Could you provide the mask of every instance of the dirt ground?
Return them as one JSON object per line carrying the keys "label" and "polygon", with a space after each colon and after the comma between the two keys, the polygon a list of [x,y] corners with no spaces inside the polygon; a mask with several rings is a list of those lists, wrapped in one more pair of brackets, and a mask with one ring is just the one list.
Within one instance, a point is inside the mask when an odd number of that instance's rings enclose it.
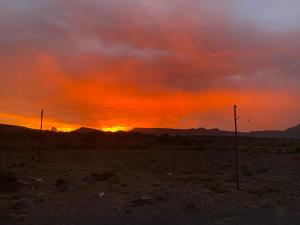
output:
{"label": "dirt ground", "polygon": [[[2,164],[7,168],[2,171],[0,189],[0,225],[100,225],[117,224],[124,225],[147,224],[152,225],[183,224],[187,225],[200,224],[231,224],[263,224],[300,224],[300,166],[299,141],[291,140],[281,140],[243,139],[240,143],[240,191],[237,191],[234,178],[233,151],[233,138],[211,137],[193,137],[193,141],[178,142],[174,139],[150,137],[150,138],[135,137],[132,145],[125,144],[111,145],[105,144],[100,147],[58,147],[52,148],[45,146],[42,150],[40,163],[36,159],[36,149],[21,144],[27,139],[18,140],[18,146],[12,147],[2,140],[1,151]],[[126,138],[122,137],[123,143],[128,142]],[[110,138],[110,142],[117,142],[114,138]],[[10,140],[11,146],[16,142]],[[5,176],[12,179],[4,179]]]}

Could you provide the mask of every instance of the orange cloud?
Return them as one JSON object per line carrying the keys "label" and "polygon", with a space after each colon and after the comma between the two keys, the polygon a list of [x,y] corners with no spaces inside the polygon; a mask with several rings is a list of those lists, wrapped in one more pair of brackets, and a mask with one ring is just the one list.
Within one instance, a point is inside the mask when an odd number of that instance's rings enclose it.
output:
{"label": "orange cloud", "polygon": [[[225,4],[218,1],[178,1],[142,1],[116,0],[105,4],[96,1],[45,1],[35,1],[34,7],[26,7],[22,4],[6,1],[0,4],[0,79],[0,110],[2,123],[13,123],[36,127],[40,109],[44,107],[49,126],[56,126],[63,129],[84,126],[113,129],[117,127],[219,127],[225,129],[232,129],[232,104],[238,104],[242,119],[249,117],[252,123],[241,120],[240,128],[246,130],[253,129],[284,128],[299,122],[300,110],[294,100],[299,94],[299,32],[293,28],[293,18],[284,29],[274,29],[271,23],[269,30],[257,25],[257,19],[238,12],[244,10],[244,5],[240,1],[230,0]],[[261,19],[265,26],[269,24],[269,20]]]}

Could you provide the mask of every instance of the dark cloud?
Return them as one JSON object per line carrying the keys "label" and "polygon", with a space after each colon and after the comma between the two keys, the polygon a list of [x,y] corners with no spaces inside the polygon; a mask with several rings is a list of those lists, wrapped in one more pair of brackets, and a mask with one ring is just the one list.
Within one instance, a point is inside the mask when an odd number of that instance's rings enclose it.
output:
{"label": "dark cloud", "polygon": [[244,1],[236,0],[219,1],[219,0],[202,1],[190,0],[111,0],[91,0],[87,1],[77,0],[1,0],[0,5],[0,59],[1,77],[0,94],[7,97],[11,89],[17,90],[15,96],[8,101],[26,101],[35,102],[39,95],[40,100],[59,101],[54,97],[49,100],[49,96],[66,95],[66,83],[91,81],[115,87],[113,94],[119,95],[126,86],[142,95],[161,93],[178,93],[199,94],[214,90],[230,91],[239,93],[244,92],[266,91],[276,93],[288,93],[289,97],[295,96],[298,91],[300,83],[299,75],[300,71],[298,60],[300,56],[300,31],[298,27],[300,20],[299,2],[295,0],[248,0]]}

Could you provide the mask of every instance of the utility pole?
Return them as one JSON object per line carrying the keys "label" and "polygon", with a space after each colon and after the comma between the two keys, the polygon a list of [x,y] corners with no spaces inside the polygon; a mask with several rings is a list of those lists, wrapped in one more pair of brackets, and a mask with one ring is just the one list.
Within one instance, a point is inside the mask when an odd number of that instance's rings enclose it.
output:
{"label": "utility pole", "polygon": [[236,183],[236,187],[238,191],[240,189],[239,182],[239,163],[238,140],[237,123],[237,118],[238,120],[237,113],[237,105],[235,105],[233,106],[234,110],[234,119],[235,135],[235,169]]}
{"label": "utility pole", "polygon": [[42,108],[41,112],[41,116],[40,119],[41,117],[40,128],[40,135],[38,149],[38,161],[40,161],[41,151],[42,136],[43,130],[43,123],[44,111]]}

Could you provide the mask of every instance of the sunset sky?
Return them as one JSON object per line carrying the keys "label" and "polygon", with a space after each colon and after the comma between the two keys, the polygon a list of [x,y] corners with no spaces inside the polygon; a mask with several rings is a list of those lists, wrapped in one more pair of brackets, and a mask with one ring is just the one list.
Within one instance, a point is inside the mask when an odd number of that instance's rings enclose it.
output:
{"label": "sunset sky", "polygon": [[115,129],[128,129],[136,127],[169,127],[178,128],[215,127],[232,130],[233,126],[232,106],[237,103],[240,117],[239,124],[241,130],[284,129],[300,123],[300,0],[85,0],[0,0],[0,123],[15,124],[38,128],[41,107],[45,109],[45,128],[56,127],[61,130],[69,130],[84,126],[108,130]]}

